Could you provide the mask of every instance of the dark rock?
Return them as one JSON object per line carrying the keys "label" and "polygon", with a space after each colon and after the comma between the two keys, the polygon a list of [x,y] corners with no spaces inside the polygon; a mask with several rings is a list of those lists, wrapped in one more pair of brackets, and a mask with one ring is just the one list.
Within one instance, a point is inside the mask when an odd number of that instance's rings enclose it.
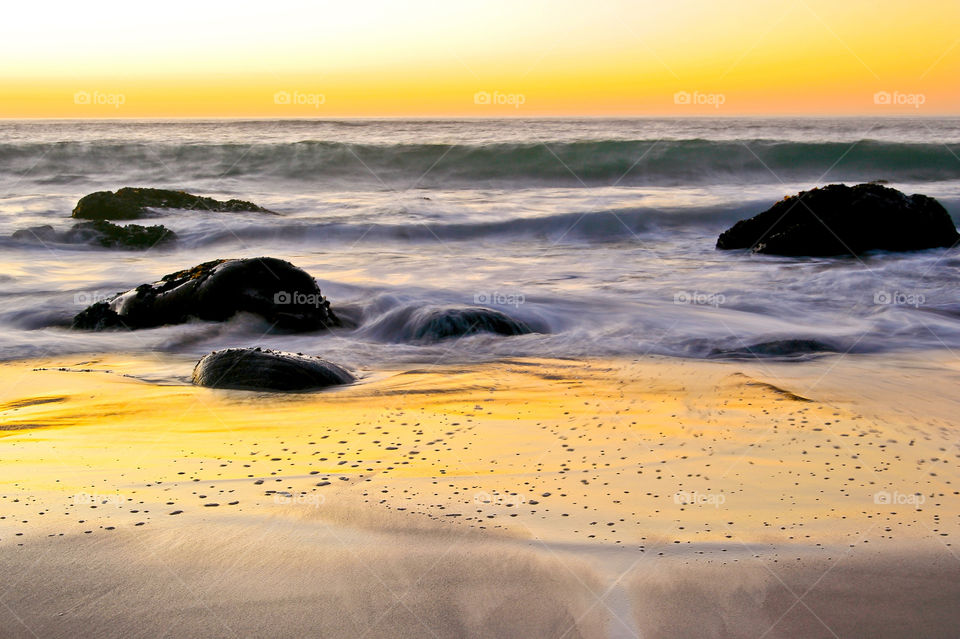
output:
{"label": "dark rock", "polygon": [[32,227],[25,229],[15,231],[11,237],[16,240],[22,241],[39,242],[60,242],[63,234],[58,232],[50,225],[41,225],[43,226]]}
{"label": "dark rock", "polygon": [[212,352],[199,360],[193,372],[193,382],[198,385],[216,388],[295,391],[309,390],[350,383],[356,381],[354,376],[341,367],[319,358],[297,354],[249,348],[234,348]]}
{"label": "dark rock", "polygon": [[146,284],[89,307],[74,317],[73,328],[99,330],[112,327],[143,328],[182,323],[192,318],[213,321],[224,321],[240,311],[258,314],[279,329],[298,331],[340,326],[340,322],[310,275],[286,261],[264,257],[247,259],[216,260],[165,276],[158,282]]}
{"label": "dark rock", "polygon": [[755,344],[741,348],[731,349],[715,349],[708,354],[708,358],[747,359],[759,358],[804,359],[818,354],[839,352],[837,348],[824,342],[810,339],[789,339],[787,340],[777,340]]}
{"label": "dark rock", "polygon": [[123,248],[148,249],[158,245],[172,242],[177,239],[176,234],[162,225],[156,225],[147,227],[134,224],[119,226],[103,220],[81,223],[74,226],[70,231],[75,232],[89,230],[95,233],[95,241],[102,246],[110,248],[118,247]]}
{"label": "dark rock", "polygon": [[49,225],[34,227],[14,232],[12,236],[15,240],[46,243],[93,244],[111,248],[148,249],[158,245],[176,241],[176,234],[161,225],[147,227],[133,224],[122,226],[101,220],[75,224],[68,230],[59,232]]}
{"label": "dark rock", "polygon": [[220,201],[213,198],[193,195],[182,191],[148,188],[137,188],[125,187],[114,192],[104,191],[96,192],[81,198],[72,213],[72,217],[77,218],[97,220],[114,220],[137,219],[151,215],[147,208],[169,208],[223,212],[247,211],[269,213],[274,213],[250,202],[233,199],[226,201]]}
{"label": "dark rock", "polygon": [[739,222],[718,237],[717,249],[739,249],[750,248],[757,253],[796,256],[856,255],[868,250],[907,251],[953,246],[960,238],[952,219],[942,205],[934,199],[923,195],[909,195],[873,182],[851,187],[841,184],[805,191],[782,200],[766,211],[752,218]]}
{"label": "dark rock", "polygon": [[404,337],[409,340],[430,342],[480,333],[490,333],[509,336],[532,333],[532,329],[523,322],[514,319],[502,312],[484,307],[467,307],[463,308],[427,308],[414,311],[406,324]]}

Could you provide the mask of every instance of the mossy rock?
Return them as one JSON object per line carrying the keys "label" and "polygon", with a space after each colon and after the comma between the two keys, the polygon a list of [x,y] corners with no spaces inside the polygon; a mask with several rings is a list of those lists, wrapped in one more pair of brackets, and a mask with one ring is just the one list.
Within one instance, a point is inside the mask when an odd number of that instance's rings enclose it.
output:
{"label": "mossy rock", "polygon": [[248,211],[274,214],[273,212],[250,202],[234,199],[222,201],[210,197],[198,196],[182,191],[162,189],[125,187],[114,192],[106,191],[95,192],[81,198],[71,214],[75,218],[97,220],[124,220],[139,219],[150,215],[149,208],[160,209],[167,208],[221,212],[233,212]]}

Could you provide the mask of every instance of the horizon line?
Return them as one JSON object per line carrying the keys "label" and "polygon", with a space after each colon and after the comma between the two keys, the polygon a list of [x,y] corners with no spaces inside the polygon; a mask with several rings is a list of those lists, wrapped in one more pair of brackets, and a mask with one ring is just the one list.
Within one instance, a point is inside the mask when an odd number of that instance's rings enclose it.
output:
{"label": "horizon line", "polygon": [[236,116],[199,115],[191,116],[89,116],[83,117],[37,116],[30,117],[0,116],[0,121],[187,121],[274,121],[278,120],[299,121],[385,120],[429,120],[490,121],[503,120],[507,121],[536,120],[636,120],[649,119],[735,119],[744,118],[767,119],[861,119],[865,118],[880,119],[927,119],[960,118],[960,112],[916,114],[906,113],[872,114],[866,113],[856,114],[846,113],[836,114],[804,113],[764,114],[707,114],[703,113],[687,114],[666,113],[661,114],[611,115],[502,115],[480,116],[452,115],[370,115],[290,116],[260,115]]}

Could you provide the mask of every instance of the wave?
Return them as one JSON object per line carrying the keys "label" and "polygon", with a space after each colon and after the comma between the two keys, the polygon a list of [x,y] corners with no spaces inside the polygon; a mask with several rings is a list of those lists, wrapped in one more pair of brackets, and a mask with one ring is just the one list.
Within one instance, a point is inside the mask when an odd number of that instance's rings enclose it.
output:
{"label": "wave", "polygon": [[[306,218],[293,218],[252,221],[248,218],[227,221],[220,217],[216,223],[206,222],[201,216],[160,221],[176,228],[177,242],[165,247],[170,250],[267,241],[281,241],[288,244],[352,243],[361,241],[451,243],[475,240],[545,240],[555,243],[583,242],[596,243],[625,241],[656,232],[701,229],[713,233],[770,206],[768,201],[751,201],[724,206],[672,208],[616,208],[488,221],[454,222],[415,220],[393,223],[384,223],[361,218],[348,222]],[[51,228],[49,236],[23,230],[14,236],[0,237],[0,248],[19,249],[29,248],[67,250],[111,250],[80,237],[73,238],[66,228],[61,232]]]}
{"label": "wave", "polygon": [[761,210],[768,204],[758,202],[725,207],[700,207],[681,209],[630,208],[575,212],[483,222],[436,222],[414,221],[391,224],[366,221],[341,222],[296,220],[213,227],[201,231],[177,230],[182,246],[193,247],[248,241],[280,240],[292,243],[310,243],[372,241],[418,242],[452,242],[491,239],[545,239],[555,242],[567,241],[616,242],[663,230],[677,230],[685,228],[720,228]]}
{"label": "wave", "polygon": [[223,178],[272,179],[347,187],[360,184],[397,188],[435,186],[518,185],[660,185],[736,183],[764,183],[795,180],[886,180],[906,182],[923,182],[959,179],[960,169],[955,153],[947,144],[907,143],[863,140],[855,144],[844,142],[799,142],[762,139],[722,141],[700,139],[648,140],[473,144],[352,144],[324,141],[244,144],[77,142],[0,144],[0,175],[22,177],[25,165],[34,167],[26,179],[45,184],[66,184],[98,178],[110,180],[148,180],[173,184]]}
{"label": "wave", "polygon": [[[3,293],[0,306],[0,359],[84,352],[162,351],[198,357],[212,350],[249,344],[295,352],[321,352],[327,358],[356,368],[395,362],[476,361],[514,357],[589,357],[658,355],[700,359],[745,360],[769,359],[796,361],[847,353],[871,353],[954,348],[960,343],[960,310],[952,273],[956,259],[920,254],[871,261],[867,270],[852,261],[821,262],[801,270],[794,264],[771,271],[772,264],[763,265],[765,285],[746,275],[756,266],[741,261],[725,262],[722,281],[708,275],[696,285],[669,265],[658,271],[639,269],[626,289],[589,283],[589,274],[571,286],[470,283],[468,277],[455,288],[410,283],[362,285],[324,281],[321,286],[346,326],[341,330],[294,334],[273,332],[269,323],[257,315],[239,314],[222,323],[196,322],[135,331],[91,332],[69,330],[71,318],[87,304],[151,278],[135,276],[128,281],[96,281],[96,290],[79,291],[57,288]],[[678,303],[677,287],[685,285],[720,291],[724,301],[711,305]],[[917,306],[876,303],[876,291],[912,291],[921,278],[925,283]]]}
{"label": "wave", "polygon": [[[161,250],[191,249],[268,241],[281,242],[288,246],[325,244],[350,245],[358,242],[411,243],[450,243],[491,240],[506,241],[544,241],[555,244],[584,243],[596,244],[620,242],[685,231],[704,233],[711,237],[740,220],[750,217],[769,207],[770,200],[748,200],[744,202],[704,207],[660,208],[647,207],[615,208],[486,221],[452,222],[417,219],[394,223],[375,222],[370,216],[349,221],[308,218],[276,218],[260,221],[243,218],[229,221],[219,217],[215,224],[205,220],[199,215],[193,219],[181,215],[176,219],[161,219],[164,224],[176,228],[178,241],[164,246]],[[0,238],[0,248],[87,251],[117,250],[78,238],[70,239],[68,230],[47,237],[25,232]],[[944,204],[951,208],[960,208],[960,202],[945,199]]]}

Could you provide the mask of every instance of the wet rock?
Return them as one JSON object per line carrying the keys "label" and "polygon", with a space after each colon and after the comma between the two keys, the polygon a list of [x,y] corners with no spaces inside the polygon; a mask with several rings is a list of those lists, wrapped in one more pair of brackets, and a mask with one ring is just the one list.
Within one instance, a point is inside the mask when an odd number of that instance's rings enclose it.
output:
{"label": "wet rock", "polygon": [[869,250],[908,251],[952,246],[960,240],[955,224],[943,206],[933,198],[919,194],[909,196],[897,190],[873,182],[850,187],[842,184],[830,185],[786,198],[759,215],[739,222],[718,237],[717,249],[750,249],[754,252],[790,256],[815,256],[856,255]]}
{"label": "wet rock", "polygon": [[13,233],[12,238],[24,242],[79,244],[89,244],[102,246],[108,248],[139,249],[148,249],[158,245],[170,243],[176,241],[176,234],[162,225],[156,225],[147,227],[133,224],[123,226],[100,220],[75,224],[67,231],[58,231],[48,225],[19,230]]}
{"label": "wet rock", "polygon": [[303,391],[356,382],[353,375],[340,366],[319,358],[305,355],[252,348],[232,348],[213,352],[202,358],[193,370],[193,382],[198,385],[216,388],[255,390]]}
{"label": "wet rock", "polygon": [[25,229],[15,231],[11,237],[16,240],[27,242],[49,242],[51,243],[60,242],[62,234],[54,229],[51,225],[41,225],[43,226],[32,227]]}
{"label": "wet rock", "polygon": [[95,220],[122,220],[137,219],[150,216],[149,208],[169,208],[223,212],[232,212],[247,211],[269,213],[274,213],[251,202],[234,199],[222,201],[213,198],[194,195],[181,191],[162,189],[124,187],[115,192],[105,191],[95,192],[81,198],[72,213],[72,217]]}
{"label": "wet rock", "polygon": [[240,311],[259,315],[281,330],[304,331],[340,326],[340,322],[311,276],[288,262],[273,258],[261,258],[217,260],[164,276],[159,282],[143,285],[88,307],[74,318],[73,328],[97,330],[114,327],[123,327],[133,329],[183,323],[193,318],[211,321],[225,321]]}
{"label": "wet rock", "polygon": [[515,319],[499,311],[482,307],[467,307],[463,308],[429,308],[413,311],[407,323],[404,337],[410,340],[430,342],[480,333],[489,333],[509,336],[533,333],[532,329],[523,322]]}
{"label": "wet rock", "polygon": [[122,226],[101,220],[77,224],[71,229],[71,233],[92,233],[92,241],[104,247],[114,248],[148,249],[155,246],[176,241],[177,237],[174,232],[161,225],[154,225],[149,227],[132,224]]}
{"label": "wet rock", "polygon": [[763,342],[736,349],[715,349],[708,354],[709,358],[743,359],[762,358],[797,359],[805,359],[818,354],[839,352],[836,347],[821,341],[809,339],[788,339]]}

